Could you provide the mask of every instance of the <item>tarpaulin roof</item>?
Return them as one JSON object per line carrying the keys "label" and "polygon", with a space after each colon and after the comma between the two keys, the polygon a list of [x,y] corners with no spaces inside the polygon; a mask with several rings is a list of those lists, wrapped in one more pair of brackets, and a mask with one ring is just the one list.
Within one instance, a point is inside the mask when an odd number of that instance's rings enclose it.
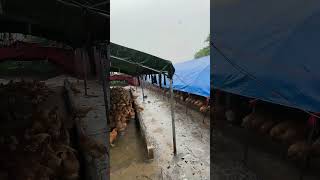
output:
{"label": "tarpaulin roof", "polygon": [[171,78],[174,73],[174,68],[171,62],[167,60],[145,53],[132,49],[119,45],[112,43],[110,43],[111,65],[111,70],[117,72],[121,71],[119,72],[125,73],[131,75],[154,74],[160,72],[165,73]]}
{"label": "tarpaulin roof", "polygon": [[320,68],[319,53],[320,31],[320,0],[314,0],[305,1],[297,0],[263,0],[259,1],[245,0],[215,0],[212,4],[212,17],[211,21],[214,28],[211,29],[212,38],[213,68],[213,82],[214,88],[233,93],[291,107],[317,112],[320,111]]}
{"label": "tarpaulin roof", "polygon": [[15,33],[30,34],[35,36],[44,37],[48,39],[64,42],[75,47],[81,47],[86,41],[89,35],[92,41],[104,41],[109,40],[110,19],[107,15],[109,8],[109,0],[92,0],[88,1],[80,0],[29,0],[25,1],[17,0],[9,0],[7,1],[0,1],[0,32],[10,32]]}
{"label": "tarpaulin roof", "polygon": [[[208,97],[210,97],[210,56],[205,56],[207,57],[204,57],[179,63],[174,64],[175,69],[175,73],[173,77],[173,89],[176,90],[185,92],[197,95]],[[162,77],[162,86],[165,87],[169,88],[169,81],[170,80],[166,79],[166,84],[164,84],[164,80]],[[146,81],[151,82],[151,78],[148,77]],[[157,84],[159,84],[158,80],[158,76],[157,79]]]}

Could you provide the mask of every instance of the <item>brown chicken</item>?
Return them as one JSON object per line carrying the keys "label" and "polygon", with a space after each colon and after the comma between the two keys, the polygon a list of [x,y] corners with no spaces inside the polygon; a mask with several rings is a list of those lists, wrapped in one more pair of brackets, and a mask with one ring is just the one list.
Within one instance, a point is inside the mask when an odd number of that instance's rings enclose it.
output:
{"label": "brown chicken", "polygon": [[87,114],[92,110],[93,110],[93,107],[79,107],[76,111],[76,112],[77,117],[84,118],[82,117],[86,117]]}
{"label": "brown chicken", "polygon": [[207,110],[207,106],[201,106],[200,108],[200,112],[205,113]]}
{"label": "brown chicken", "polygon": [[250,114],[246,116],[243,118],[241,126],[246,128],[249,129],[251,128],[251,122],[254,117],[252,112],[251,114],[250,112]]}
{"label": "brown chicken", "polygon": [[[5,139],[2,141],[7,142],[3,148],[3,143],[0,144],[2,151],[4,158],[1,158],[1,166],[8,171],[8,179],[28,180],[73,179],[69,177],[77,177],[79,173],[77,172],[72,175],[62,177],[58,177],[63,170],[68,169],[67,162],[62,161],[62,156],[58,156],[59,154],[54,147],[63,145],[69,148],[70,138],[67,130],[63,123],[60,110],[61,106],[56,106],[50,103],[50,99],[46,99],[46,97],[50,92],[43,82],[35,82],[32,83],[28,82],[16,83],[12,83],[10,91],[14,93],[16,90],[19,96],[12,96],[15,97],[21,97],[31,99],[29,100],[45,101],[41,106],[31,106],[31,102],[21,105],[33,107],[23,112],[22,117],[32,124],[27,124],[24,133],[14,132],[12,137],[16,137],[8,140]],[[71,158],[77,165],[80,162],[71,154]],[[27,102],[20,101],[16,98],[14,103],[26,103]],[[22,106],[19,104],[14,106],[18,109]],[[3,175],[0,179],[5,179],[7,175]],[[50,104],[49,107],[42,105],[44,104]],[[55,108],[50,109],[53,105]]]}
{"label": "brown chicken", "polygon": [[76,156],[76,151],[68,146],[61,145],[56,147],[56,152],[57,156],[61,159],[61,164],[60,173],[63,179],[71,180],[75,180],[79,178],[79,174],[80,166],[79,162]]}
{"label": "brown chicken", "polygon": [[318,138],[312,145],[312,154],[317,157],[319,157],[320,155],[320,138]]}
{"label": "brown chicken", "polygon": [[47,145],[47,147],[44,152],[43,155],[43,157],[41,163],[56,172],[60,171],[62,160],[58,155],[54,149],[49,145]]}
{"label": "brown chicken", "polygon": [[296,160],[303,159],[309,152],[310,154],[311,148],[306,142],[302,141],[296,143],[291,145],[288,149],[288,158],[291,159]]}
{"label": "brown chicken", "polygon": [[111,133],[110,131],[110,144],[113,148],[114,144],[112,143],[116,140],[117,136],[118,132],[117,134],[117,130],[115,127],[112,131]]}
{"label": "brown chicken", "polygon": [[116,127],[120,132],[125,130],[127,126],[127,124],[128,123],[119,121],[116,123]]}
{"label": "brown chicken", "polygon": [[100,158],[107,154],[108,153],[107,149],[103,144],[103,143],[96,141],[89,137],[85,135],[83,130],[81,130],[80,133],[80,145],[84,151],[89,153],[93,158]]}
{"label": "brown chicken", "polygon": [[272,128],[275,124],[275,122],[271,120],[266,120],[268,121],[265,121],[262,125],[259,130],[260,133],[264,134],[268,134]]}
{"label": "brown chicken", "polygon": [[278,138],[289,128],[292,123],[293,122],[288,121],[285,121],[281,122],[277,124],[272,128],[270,132],[270,136],[273,138]]}
{"label": "brown chicken", "polygon": [[71,86],[71,90],[76,94],[78,94],[82,92],[80,90],[76,88],[76,85],[72,83]]}
{"label": "brown chicken", "polygon": [[48,114],[47,125],[48,123],[48,132],[53,138],[58,139],[60,135],[62,126],[62,121],[59,115],[58,110],[59,110],[58,106],[55,106]]}
{"label": "brown chicken", "polygon": [[252,128],[255,129],[259,129],[259,127],[261,127],[263,123],[264,123],[266,119],[262,117],[256,117],[258,118],[254,118],[252,122]]}
{"label": "brown chicken", "polygon": [[30,142],[26,147],[25,145],[25,149],[26,151],[35,152],[39,151],[45,146],[47,145],[45,144],[49,144],[50,140],[50,138],[51,138],[49,134],[45,133],[39,133],[41,134],[31,135],[29,142]]}
{"label": "brown chicken", "polygon": [[288,128],[284,133],[279,136],[279,139],[288,144],[290,144],[303,140],[305,137],[305,132],[303,128],[303,126],[297,126],[295,127],[288,127]]}

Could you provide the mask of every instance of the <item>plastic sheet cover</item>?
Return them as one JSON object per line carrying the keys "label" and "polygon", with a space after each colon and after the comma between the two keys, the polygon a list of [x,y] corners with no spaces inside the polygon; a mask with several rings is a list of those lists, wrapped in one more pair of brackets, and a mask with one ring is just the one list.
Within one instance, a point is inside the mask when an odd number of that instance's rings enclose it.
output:
{"label": "plastic sheet cover", "polygon": [[[201,58],[174,64],[175,72],[173,76],[173,89],[176,90],[185,92],[201,96],[210,97],[210,56],[206,56]],[[166,87],[169,88],[170,82],[168,78],[166,78],[166,85],[164,85],[164,80],[162,76],[162,87]],[[150,82],[151,82],[150,78],[146,79]]]}
{"label": "plastic sheet cover", "polygon": [[316,112],[320,112],[320,63],[319,59],[320,51],[319,47],[320,37],[320,0],[314,0],[303,1],[299,0],[261,0],[257,1],[247,0],[216,0],[212,2],[211,14],[211,24],[212,46],[211,51],[213,58],[213,68],[212,72],[214,88],[233,93],[295,108]]}

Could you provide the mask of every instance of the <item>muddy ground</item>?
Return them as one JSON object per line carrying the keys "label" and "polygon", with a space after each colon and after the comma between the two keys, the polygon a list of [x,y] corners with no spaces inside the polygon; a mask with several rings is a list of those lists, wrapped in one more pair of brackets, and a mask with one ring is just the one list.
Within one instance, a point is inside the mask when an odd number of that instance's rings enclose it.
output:
{"label": "muddy ground", "polygon": [[[150,179],[155,180],[159,179],[170,180],[210,180],[210,144],[209,117],[205,117],[205,123],[203,123],[203,115],[193,110],[188,109],[186,114],[186,107],[175,102],[176,135],[177,147],[177,156],[173,156],[173,146],[170,105],[168,99],[152,91],[144,90],[147,97],[143,103],[142,99],[141,90],[139,87],[136,92],[139,96],[137,100],[144,109],[142,116],[147,129],[147,133],[155,147],[154,159],[147,162],[145,152],[141,145],[142,141],[139,136],[140,132],[136,131],[133,123],[131,122],[127,131],[127,135],[119,137],[115,143],[116,147],[111,149],[111,179]],[[137,135],[131,135],[135,133]],[[119,158],[122,163],[119,162]]]}

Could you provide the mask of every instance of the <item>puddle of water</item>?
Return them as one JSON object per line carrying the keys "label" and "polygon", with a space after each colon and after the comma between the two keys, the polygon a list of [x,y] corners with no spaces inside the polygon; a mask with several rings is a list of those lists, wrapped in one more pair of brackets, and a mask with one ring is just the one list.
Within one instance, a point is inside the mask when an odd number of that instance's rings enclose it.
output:
{"label": "puddle of water", "polygon": [[131,180],[134,179],[159,179],[158,177],[160,173],[159,170],[160,170],[152,161],[148,163],[146,156],[147,153],[145,147],[144,142],[142,138],[136,121],[132,120],[132,121],[128,123],[128,126],[123,136],[119,135],[114,143],[116,145],[110,149],[110,175],[111,179]]}
{"label": "puddle of water", "polygon": [[116,141],[114,142],[115,146],[110,148],[110,168],[111,172],[117,171],[117,170],[128,167],[129,166],[133,163],[140,163],[145,161],[146,159],[146,152],[144,148],[144,143],[141,136],[140,132],[136,124],[135,120],[131,120],[128,124],[127,128],[124,132],[122,136],[120,133],[117,137]]}

